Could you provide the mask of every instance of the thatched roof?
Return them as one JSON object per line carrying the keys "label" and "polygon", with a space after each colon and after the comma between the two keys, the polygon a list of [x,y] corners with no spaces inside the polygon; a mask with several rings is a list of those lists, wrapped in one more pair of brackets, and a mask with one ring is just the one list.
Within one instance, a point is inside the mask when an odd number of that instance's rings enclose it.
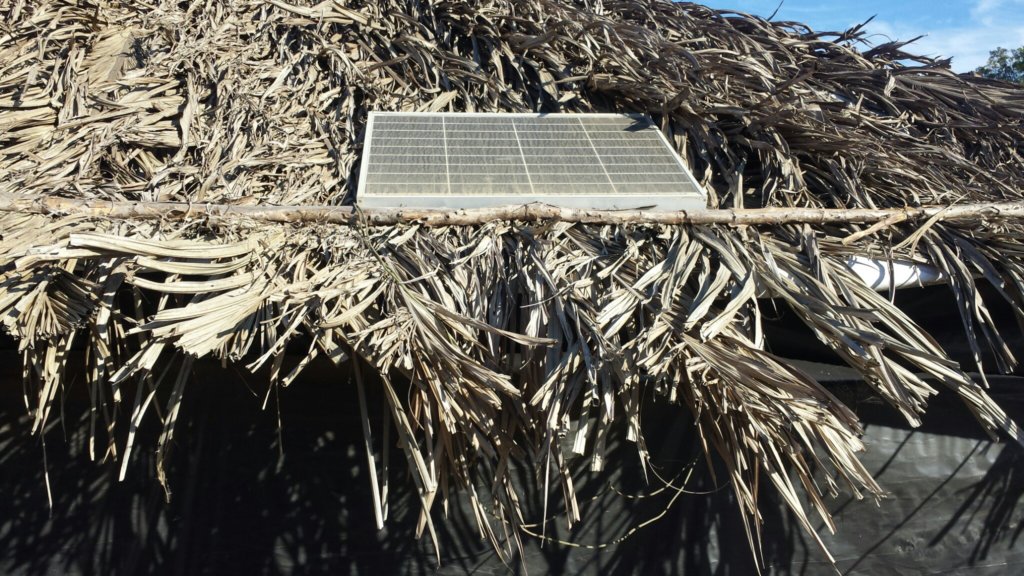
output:
{"label": "thatched roof", "polygon": [[[1013,370],[1017,353],[1004,343],[976,287],[985,281],[1021,315],[1024,298],[1024,227],[1014,218],[944,219],[944,205],[1019,202],[1024,194],[1024,90],[1007,84],[954,74],[942,62],[910,57],[897,42],[868,48],[857,31],[817,34],[804,26],[662,1],[325,2],[306,6],[278,0],[137,3],[46,0],[4,5],[0,42],[0,320],[24,352],[25,377],[37,433],[44,428],[59,388],[81,373],[92,391],[96,458],[129,458],[134,427],[165,402],[161,455],[173,441],[174,422],[196,358],[214,357],[254,371],[269,365],[273,385],[286,386],[317,355],[354,366],[359,401],[368,369],[378,376],[424,508],[422,527],[431,532],[445,498],[471,498],[483,533],[500,548],[521,538],[522,518],[510,470],[525,461],[538,463],[540,486],[561,484],[568,521],[578,518],[570,471],[584,456],[592,466],[647,466],[641,406],[649,398],[672,403],[700,429],[709,457],[722,462],[756,541],[759,480],[769,479],[811,533],[810,510],[830,521],[822,498],[841,489],[874,497],[884,493],[857,459],[861,429],[855,413],[812,379],[772,353],[760,330],[765,291],[796,315],[913,425],[939,385],[954,390],[991,433],[1023,436],[967,371]],[[460,227],[320,218],[323,208],[275,220],[259,216],[259,207],[338,206],[352,202],[367,111],[639,111],[651,114],[710,193],[712,208],[931,209],[870,220],[723,225],[499,219]],[[944,272],[958,305],[941,313],[960,316],[977,365],[959,366],[886,295],[871,290],[844,265],[850,254],[929,263]],[[605,463],[606,438],[622,430],[637,445],[638,461]],[[306,345],[307,358],[295,366],[283,364],[288,343]],[[85,348],[87,366],[68,365],[68,351]],[[408,396],[395,393],[398,379],[412,382]],[[367,428],[369,452],[381,433]]]}

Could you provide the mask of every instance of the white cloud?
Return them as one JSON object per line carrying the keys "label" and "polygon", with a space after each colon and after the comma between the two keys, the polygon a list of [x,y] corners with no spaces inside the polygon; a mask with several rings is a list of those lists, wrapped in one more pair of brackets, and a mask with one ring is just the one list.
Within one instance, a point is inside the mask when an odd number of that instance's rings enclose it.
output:
{"label": "white cloud", "polygon": [[978,0],[971,9],[971,14],[972,18],[988,26],[995,25],[997,21],[998,17],[1009,10],[1017,11],[1017,16],[1022,15],[1018,12],[1024,8],[1024,0]]}
{"label": "white cloud", "polygon": [[[841,2],[837,0],[785,0],[776,19],[804,21],[817,30],[839,30],[862,23],[874,13],[879,17],[865,28],[872,43],[879,44],[893,40],[908,40],[918,36],[925,36],[905,49],[909,52],[936,57],[952,57],[954,70],[962,72],[973,70],[987,61],[989,52],[998,47],[1012,48],[1024,46],[1024,0],[906,0],[902,2],[890,0],[859,0],[855,2]],[[772,13],[779,4],[779,0],[703,0],[710,4],[721,7],[732,7],[766,16]]]}
{"label": "white cloud", "polygon": [[969,19],[961,23],[928,29],[894,22],[876,21],[868,26],[868,32],[879,35],[871,39],[876,44],[891,40],[907,40],[920,35],[926,36],[904,49],[909,52],[936,57],[952,57],[954,71],[963,72],[972,70],[985,63],[991,50],[997,47],[1015,48],[1024,45],[1024,0],[979,0],[971,7]]}
{"label": "white cloud", "polygon": [[873,22],[869,27],[869,31],[880,36],[872,39],[873,43],[881,43],[890,39],[908,40],[922,34],[927,34],[903,50],[931,57],[953,57],[952,67],[959,72],[970,71],[985,63],[991,50],[999,46],[1013,48],[1024,45],[1024,27],[1003,26],[999,27],[953,27],[928,31],[915,30],[885,22]]}

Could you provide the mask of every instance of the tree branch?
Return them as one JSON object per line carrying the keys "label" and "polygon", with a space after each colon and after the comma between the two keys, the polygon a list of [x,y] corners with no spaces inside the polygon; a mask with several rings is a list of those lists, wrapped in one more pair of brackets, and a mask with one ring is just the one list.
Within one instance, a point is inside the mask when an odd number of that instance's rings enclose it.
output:
{"label": "tree branch", "polygon": [[523,205],[453,210],[441,209],[391,208],[355,209],[350,206],[277,206],[265,205],[245,206],[226,204],[194,204],[179,202],[139,202],[72,199],[56,197],[42,197],[30,199],[0,198],[0,212],[69,215],[114,219],[157,219],[178,220],[194,218],[222,218],[285,223],[319,223],[353,225],[361,221],[368,225],[381,226],[415,222],[427,226],[476,225],[499,220],[511,220],[528,222],[555,221],[595,224],[717,224],[721,225],[867,223],[935,218],[946,221],[1013,219],[1024,218],[1024,202],[962,204],[958,205],[876,209],[776,208],[742,209],[716,209],[701,211],[591,210],[563,208],[537,203]]}

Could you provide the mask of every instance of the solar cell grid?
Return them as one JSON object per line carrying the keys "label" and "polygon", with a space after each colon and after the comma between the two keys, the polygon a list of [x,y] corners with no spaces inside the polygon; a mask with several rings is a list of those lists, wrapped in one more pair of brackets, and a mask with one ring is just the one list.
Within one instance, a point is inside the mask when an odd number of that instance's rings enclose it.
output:
{"label": "solar cell grid", "polygon": [[611,114],[473,114],[371,113],[364,150],[357,201],[363,206],[472,207],[540,202],[571,207],[607,209],[650,207],[658,209],[703,209],[707,198],[655,125],[647,117]]}

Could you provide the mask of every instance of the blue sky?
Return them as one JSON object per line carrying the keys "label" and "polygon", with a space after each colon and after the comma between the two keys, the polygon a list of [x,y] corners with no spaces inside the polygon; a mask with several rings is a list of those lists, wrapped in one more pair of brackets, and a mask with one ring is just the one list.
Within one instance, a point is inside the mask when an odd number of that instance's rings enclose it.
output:
{"label": "blue sky", "polygon": [[[837,1],[785,0],[774,19],[804,22],[816,30],[843,30],[872,16],[877,16],[867,29],[876,45],[890,40],[905,40],[921,35],[927,35],[910,47],[910,51],[932,56],[953,57],[953,69],[962,72],[972,70],[986,61],[990,50],[998,46],[1009,48],[1024,46],[1024,0],[855,0]],[[778,8],[779,0],[695,0],[701,3],[719,9],[729,9],[767,17]]]}

